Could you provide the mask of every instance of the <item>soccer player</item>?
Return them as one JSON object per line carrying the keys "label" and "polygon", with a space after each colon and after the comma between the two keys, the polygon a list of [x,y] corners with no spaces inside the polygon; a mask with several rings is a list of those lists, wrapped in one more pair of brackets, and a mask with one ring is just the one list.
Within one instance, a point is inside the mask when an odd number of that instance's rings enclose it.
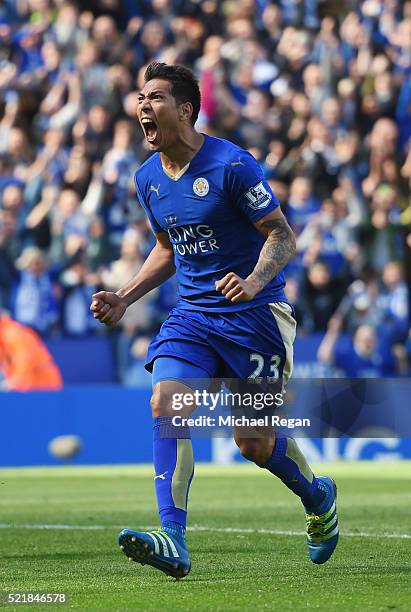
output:
{"label": "soccer player", "polygon": [[[143,532],[125,529],[119,535],[120,546],[128,557],[142,564],[148,564],[176,578],[184,577],[190,571],[191,563],[185,540],[188,494],[194,470],[193,454],[189,429],[182,427],[171,438],[173,410],[171,406],[172,394],[188,388],[186,380],[222,377],[242,379],[257,377],[281,378],[286,383],[291,373],[295,320],[283,292],[284,280],[282,270],[295,252],[294,236],[258,164],[250,154],[227,141],[198,133],[194,127],[200,108],[200,91],[194,75],[186,67],[154,62],[146,69],[144,86],[139,94],[137,116],[149,147],[154,154],[139,168],[135,176],[136,191],[156,237],[156,244],[138,274],[116,293],[102,291],[93,295],[91,307],[95,317],[108,326],[116,325],[128,306],[165,281],[176,272],[179,285],[179,300],[150,346],[145,367],[153,374],[153,394],[152,399],[155,482],[161,526],[159,531]],[[294,440],[271,432],[261,437],[248,438],[238,428],[233,434],[243,456],[276,476],[300,498],[306,512],[308,549],[311,560],[318,564],[326,562],[335,549],[338,539],[335,484],[330,477],[315,477]]]}

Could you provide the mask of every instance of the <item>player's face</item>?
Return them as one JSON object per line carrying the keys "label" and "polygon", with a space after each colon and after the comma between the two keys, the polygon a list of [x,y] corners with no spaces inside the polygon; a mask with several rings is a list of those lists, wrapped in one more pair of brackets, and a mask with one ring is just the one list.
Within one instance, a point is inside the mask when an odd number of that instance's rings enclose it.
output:
{"label": "player's face", "polygon": [[146,142],[151,150],[156,151],[165,151],[177,140],[179,128],[181,124],[175,98],[171,95],[171,83],[165,80],[158,79],[154,79],[145,84],[138,97],[137,117],[143,130]]}

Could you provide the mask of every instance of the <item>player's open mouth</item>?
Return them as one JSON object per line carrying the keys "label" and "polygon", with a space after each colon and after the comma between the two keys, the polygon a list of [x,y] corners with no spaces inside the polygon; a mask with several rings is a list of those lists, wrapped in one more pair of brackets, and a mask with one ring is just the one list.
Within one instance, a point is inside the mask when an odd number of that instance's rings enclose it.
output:
{"label": "player's open mouth", "polygon": [[157,136],[158,130],[156,123],[151,119],[146,117],[145,117],[141,119],[141,124],[144,131],[146,140],[149,142],[154,142]]}

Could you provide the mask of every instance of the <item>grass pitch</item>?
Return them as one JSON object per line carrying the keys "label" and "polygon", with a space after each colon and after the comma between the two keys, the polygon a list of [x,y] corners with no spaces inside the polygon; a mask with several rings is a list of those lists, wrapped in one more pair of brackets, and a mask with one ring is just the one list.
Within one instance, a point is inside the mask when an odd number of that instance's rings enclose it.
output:
{"label": "grass pitch", "polygon": [[411,464],[352,463],[318,467],[315,473],[335,476],[338,487],[341,539],[334,556],[324,566],[315,566],[309,561],[305,545],[303,512],[298,500],[275,478],[254,466],[216,467],[199,466],[192,487],[189,520],[194,529],[188,532],[188,543],[194,565],[187,579],[177,582],[152,569],[128,562],[116,544],[116,533],[123,527],[141,528],[157,525],[152,468],[124,467],[25,469],[2,470],[0,480],[0,591],[68,592],[70,600],[67,605],[0,606],[4,609],[62,610],[67,609],[205,611],[307,610],[411,610]]}

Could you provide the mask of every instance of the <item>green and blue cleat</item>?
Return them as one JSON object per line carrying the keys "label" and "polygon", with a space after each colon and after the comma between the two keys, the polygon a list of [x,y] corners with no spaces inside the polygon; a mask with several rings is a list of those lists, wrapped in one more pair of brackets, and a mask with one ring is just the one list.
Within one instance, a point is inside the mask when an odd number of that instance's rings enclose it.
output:
{"label": "green and blue cleat", "polygon": [[338,543],[339,533],[336,505],[337,489],[334,481],[328,477],[317,477],[326,491],[326,497],[319,507],[313,510],[306,508],[307,535],[307,543],[309,555],[312,562],[316,564],[323,564],[331,557]]}
{"label": "green and blue cleat", "polygon": [[142,565],[149,565],[178,580],[186,576],[189,572],[191,568],[191,562],[188,551],[178,542],[176,537],[162,530],[145,532],[140,532],[127,529],[123,529],[120,533],[118,537],[119,546],[128,558]]}

